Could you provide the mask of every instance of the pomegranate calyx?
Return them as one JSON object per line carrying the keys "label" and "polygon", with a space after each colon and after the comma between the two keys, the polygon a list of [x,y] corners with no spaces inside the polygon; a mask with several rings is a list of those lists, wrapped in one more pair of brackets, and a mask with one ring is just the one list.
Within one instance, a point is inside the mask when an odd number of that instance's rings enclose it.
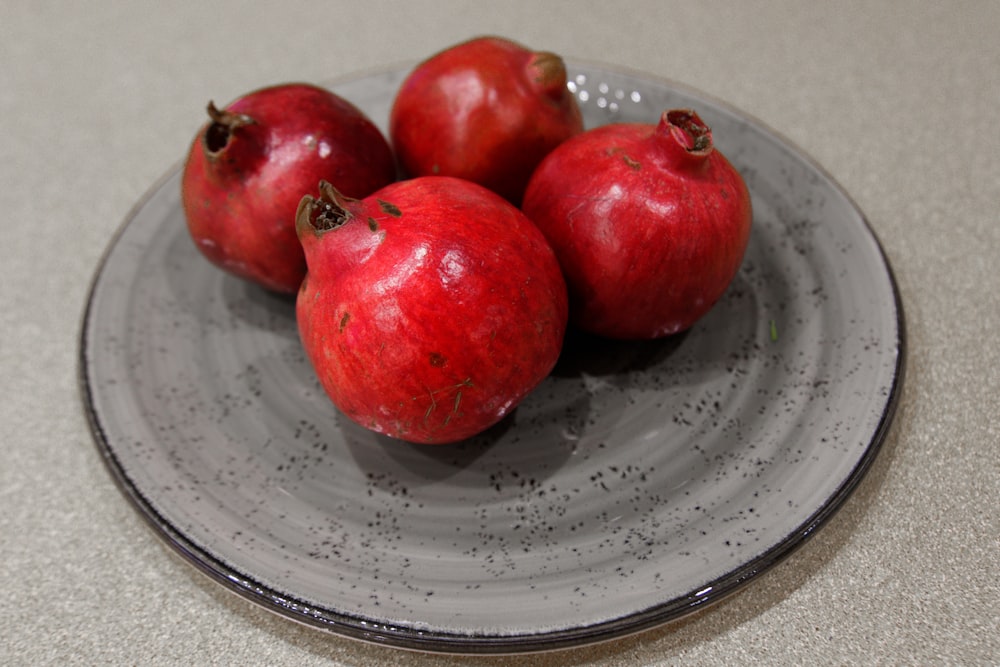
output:
{"label": "pomegranate calyx", "polygon": [[673,139],[689,153],[693,155],[707,155],[712,151],[714,146],[711,129],[700,118],[696,112],[690,109],[673,109],[664,112],[661,118],[661,126],[667,127]]}
{"label": "pomegranate calyx", "polygon": [[545,92],[548,96],[558,101],[566,94],[567,72],[565,63],[559,55],[551,52],[542,51],[533,53],[528,62],[528,67],[531,79],[538,89]]}
{"label": "pomegranate calyx", "polygon": [[319,198],[306,194],[300,201],[295,218],[296,229],[300,238],[307,232],[319,236],[340,227],[353,217],[351,211],[346,207],[347,203],[355,200],[342,194],[330,183],[324,180],[319,183]]}
{"label": "pomegranate calyx", "polygon": [[211,156],[217,155],[227,147],[233,134],[238,128],[253,124],[257,121],[245,114],[235,113],[226,109],[220,110],[215,106],[214,101],[208,101],[207,112],[211,120],[204,134],[204,147],[207,154]]}

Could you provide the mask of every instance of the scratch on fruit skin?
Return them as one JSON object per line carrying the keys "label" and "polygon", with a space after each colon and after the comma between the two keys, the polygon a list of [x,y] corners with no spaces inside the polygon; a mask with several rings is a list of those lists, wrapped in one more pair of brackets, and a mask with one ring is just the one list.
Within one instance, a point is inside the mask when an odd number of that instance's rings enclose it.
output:
{"label": "scratch on fruit skin", "polygon": [[[448,391],[456,391],[455,397],[451,411],[445,417],[440,427],[446,426],[452,418],[460,415],[459,410],[463,395],[463,390],[466,388],[474,387],[471,377],[467,378],[455,384],[446,386],[436,390],[427,389],[427,395],[430,399],[430,404],[424,414],[424,426],[428,424],[431,416],[438,407],[438,401],[437,396]],[[423,395],[418,395],[411,397],[412,402],[421,399]]]}
{"label": "scratch on fruit skin", "polygon": [[590,196],[568,195],[560,195],[565,199],[574,199],[579,200],[577,204],[570,209],[566,214],[566,218],[571,226],[576,215],[589,204],[593,204],[599,202],[607,202],[613,198],[606,196]]}
{"label": "scratch on fruit skin", "polygon": [[452,412],[447,415],[444,420],[443,425],[447,425],[450,421],[452,417],[459,414],[459,407],[461,402],[462,396],[462,392],[460,389],[456,394]]}

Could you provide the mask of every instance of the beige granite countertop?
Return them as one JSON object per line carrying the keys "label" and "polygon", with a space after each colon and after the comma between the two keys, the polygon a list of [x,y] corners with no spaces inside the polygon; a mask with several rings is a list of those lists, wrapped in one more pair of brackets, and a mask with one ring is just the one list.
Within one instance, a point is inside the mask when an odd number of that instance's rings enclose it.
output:
{"label": "beige granite countertop", "polygon": [[[1000,2],[537,2],[278,2],[107,2],[84,4],[0,1],[0,273],[0,424],[0,664],[296,665],[610,665],[995,664],[1000,660],[1000,397],[1000,135],[995,118],[1000,104]],[[290,80],[322,81],[420,58],[469,36],[497,33],[564,55],[661,75],[724,100],[774,128],[825,167],[864,210],[895,271],[904,302],[907,330],[906,382],[893,428],[874,467],[841,512],[797,553],[738,594],[682,622],[593,647],[529,657],[474,659],[402,652],[319,633],[273,615],[221,589],[166,549],[119,492],[93,444],[77,386],[78,334],[89,281],[112,236],[135,202],[179,161],[209,99],[229,99],[264,84]]]}

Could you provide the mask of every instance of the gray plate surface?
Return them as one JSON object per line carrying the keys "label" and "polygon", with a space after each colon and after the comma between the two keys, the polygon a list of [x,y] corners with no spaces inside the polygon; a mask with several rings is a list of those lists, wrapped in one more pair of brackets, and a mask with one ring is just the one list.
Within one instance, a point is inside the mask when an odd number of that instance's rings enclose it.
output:
{"label": "gray plate surface", "polygon": [[[390,645],[436,651],[480,653],[544,650],[608,639],[676,619],[734,591],[788,555],[837,510],[865,473],[885,436],[901,387],[904,345],[902,309],[890,269],[861,212],[823,170],[775,133],[723,104],[655,77],[570,61],[571,82],[589,126],[617,121],[654,122],[665,108],[694,107],[713,128],[718,148],[741,170],[752,194],[755,214],[751,242],[741,271],[718,305],[687,334],[652,343],[610,343],[571,333],[556,371],[503,423],[474,440],[447,447],[419,447],[376,436],[340,417],[321,391],[298,343],[293,303],[230,277],[203,261],[187,235],[179,199],[179,169],[174,169],[136,206],[110,246],[95,277],[81,332],[80,385],[98,446],[122,491],[169,545],[224,586],[287,617],[343,635]],[[330,86],[366,111],[385,130],[392,96],[409,69],[396,68]]]}

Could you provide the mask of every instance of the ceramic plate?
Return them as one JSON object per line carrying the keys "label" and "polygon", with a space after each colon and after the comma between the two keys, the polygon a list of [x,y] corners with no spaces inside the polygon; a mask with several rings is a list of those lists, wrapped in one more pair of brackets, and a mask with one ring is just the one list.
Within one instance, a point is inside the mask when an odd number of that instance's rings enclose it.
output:
{"label": "ceramic plate", "polygon": [[[694,107],[713,128],[717,145],[743,173],[753,197],[754,228],[742,269],[718,305],[688,333],[649,344],[610,343],[571,333],[555,372],[506,420],[480,437],[451,447],[416,446],[373,435],[340,416],[320,389],[297,339],[293,303],[224,274],[203,260],[188,237],[179,200],[179,169],[174,169],[136,206],[114,239],[94,279],[81,337],[81,385],[97,444],[122,491],[167,543],[217,582],[282,615],[335,633],[384,644],[435,651],[478,653],[544,650],[609,639],[679,618],[738,589],[794,550],[840,506],[867,470],[885,436],[901,386],[904,319],[891,271],[862,214],[829,176],[787,142],[752,119],[711,99],[663,80],[570,61],[571,86],[590,126],[616,121],[655,122],[666,107]],[[407,67],[336,83],[332,88],[364,109],[385,131],[390,104]]]}

